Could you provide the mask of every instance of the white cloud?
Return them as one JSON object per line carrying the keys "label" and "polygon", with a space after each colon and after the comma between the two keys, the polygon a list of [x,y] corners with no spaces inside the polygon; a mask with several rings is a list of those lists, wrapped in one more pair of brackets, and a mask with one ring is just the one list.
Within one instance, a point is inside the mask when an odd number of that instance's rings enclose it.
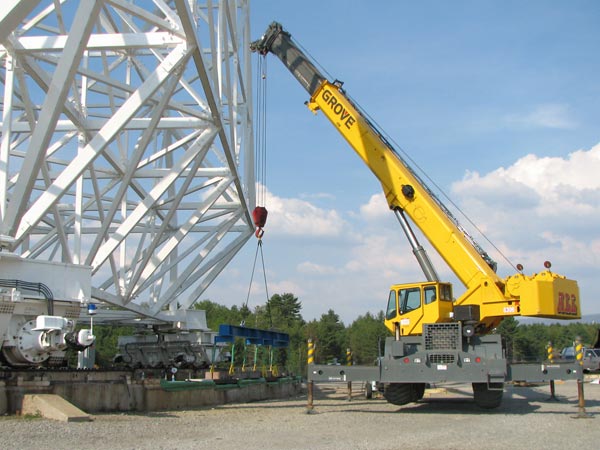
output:
{"label": "white cloud", "polygon": [[298,272],[309,275],[328,275],[339,274],[340,270],[332,266],[324,265],[311,262],[306,261],[301,263],[297,266]]}
{"label": "white cloud", "polygon": [[272,295],[278,293],[282,294],[285,293],[292,293],[297,296],[301,296],[305,293],[305,289],[300,285],[294,281],[288,280],[279,280],[269,284],[269,294]]}
{"label": "white cloud", "polygon": [[[405,276],[407,271],[410,271],[414,258],[407,244],[400,239],[404,237],[399,226],[385,233],[379,233],[367,235],[351,250],[352,257],[345,265],[346,270],[351,273],[366,274],[380,274],[381,277],[399,279],[401,273]],[[394,232],[401,233],[394,237]]]}
{"label": "white cloud", "polygon": [[513,126],[529,128],[543,128],[566,129],[572,129],[576,127],[577,123],[571,116],[568,106],[561,104],[544,104],[538,106],[532,111],[524,113],[511,114],[504,117],[504,122],[509,126]]}
{"label": "white cloud", "polygon": [[390,213],[389,207],[383,193],[378,193],[371,196],[368,203],[360,206],[360,213],[363,218],[367,220],[377,220],[389,215]]}
{"label": "white cloud", "polygon": [[336,198],[334,194],[330,193],[322,192],[318,192],[320,193],[304,193],[300,194],[300,198],[304,200],[308,200],[312,199],[319,200],[326,200],[335,201]]}
{"label": "white cloud", "polygon": [[286,198],[278,197],[267,191],[266,200],[266,206],[269,212],[267,224],[265,228],[269,233],[299,236],[328,237],[339,236],[347,225],[340,215],[336,210],[320,208],[307,201],[294,198]]}
{"label": "white cloud", "polygon": [[[520,159],[508,168],[500,168],[483,176],[475,172],[468,172],[463,179],[452,186],[453,193],[465,198],[500,197],[506,199],[508,204],[517,200],[517,206],[526,200],[526,207],[536,205],[539,211],[549,210],[557,214],[573,213],[572,206],[581,211],[597,212],[597,198],[592,194],[600,190],[600,143],[588,151],[579,150],[569,154],[567,158],[553,157],[540,157],[530,154]],[[570,209],[564,209],[568,205]]]}
{"label": "white cloud", "polygon": [[507,175],[537,191],[541,194],[551,191],[555,191],[558,186],[571,186],[578,190],[600,188],[600,179],[598,175],[600,168],[600,144],[587,151],[579,150],[568,155],[567,159],[556,157],[545,157],[539,158],[534,155],[529,155],[519,160],[507,171]]}
{"label": "white cloud", "polygon": [[600,254],[597,243],[600,239],[600,207],[600,144],[589,150],[578,150],[563,158],[528,155],[520,159],[508,168],[500,168],[487,174],[467,173],[463,179],[452,186],[453,193],[463,207],[490,237],[509,258],[518,258],[517,262],[530,263],[536,268],[547,258],[574,272],[580,268],[600,261]]}

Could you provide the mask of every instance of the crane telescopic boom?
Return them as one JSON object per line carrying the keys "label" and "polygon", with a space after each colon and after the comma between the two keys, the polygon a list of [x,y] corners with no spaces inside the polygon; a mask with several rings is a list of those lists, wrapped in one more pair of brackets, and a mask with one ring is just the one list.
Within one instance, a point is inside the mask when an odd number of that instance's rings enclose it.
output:
{"label": "crane telescopic boom", "polygon": [[[563,319],[580,319],[579,291],[577,283],[547,269],[537,274],[526,276],[520,272],[503,279],[496,274],[494,262],[464,231],[444,206],[347,95],[339,81],[329,81],[299,48],[280,24],[273,22],[261,38],[251,44],[251,49],[263,55],[271,53],[279,58],[310,96],[307,106],[314,113],[322,111],[381,183],[388,205],[397,215],[426,275],[428,282],[397,285],[391,287],[386,316],[386,326],[397,335],[421,334],[424,324],[460,320],[470,324],[475,333],[481,334],[491,331],[504,317],[517,315]],[[418,228],[465,286],[467,290],[454,301],[450,284],[439,282],[436,274],[413,234],[408,221],[403,222],[406,215]]]}

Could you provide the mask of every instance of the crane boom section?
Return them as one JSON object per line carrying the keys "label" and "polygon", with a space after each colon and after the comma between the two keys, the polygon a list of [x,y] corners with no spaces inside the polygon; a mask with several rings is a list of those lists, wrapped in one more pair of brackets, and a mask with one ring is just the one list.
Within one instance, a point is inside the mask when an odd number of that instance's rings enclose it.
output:
{"label": "crane boom section", "polygon": [[450,219],[411,171],[400,159],[394,150],[390,148],[357,110],[339,87],[325,80],[308,103],[308,107],[314,111],[321,110],[337,129],[369,168],[380,182],[388,204],[391,209],[401,208],[410,218],[467,288],[480,284],[483,276],[493,284],[503,284],[501,280],[473,247],[471,243]]}

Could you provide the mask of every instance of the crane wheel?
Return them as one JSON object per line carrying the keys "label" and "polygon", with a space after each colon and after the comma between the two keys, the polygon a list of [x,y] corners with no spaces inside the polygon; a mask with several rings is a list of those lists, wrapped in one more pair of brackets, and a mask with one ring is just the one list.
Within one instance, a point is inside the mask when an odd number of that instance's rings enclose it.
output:
{"label": "crane wheel", "polygon": [[473,383],[474,401],[480,408],[487,409],[493,409],[499,407],[502,401],[503,393],[503,383]]}
{"label": "crane wheel", "polygon": [[413,384],[415,390],[416,398],[414,401],[417,401],[423,398],[426,386],[426,384],[424,383],[417,383]]}
{"label": "crane wheel", "polygon": [[420,400],[424,396],[425,384],[423,383],[391,383],[385,386],[384,397],[389,403],[400,406]]}
{"label": "crane wheel", "polygon": [[369,400],[373,398],[373,392],[372,383],[371,381],[367,381],[365,384],[365,399]]}

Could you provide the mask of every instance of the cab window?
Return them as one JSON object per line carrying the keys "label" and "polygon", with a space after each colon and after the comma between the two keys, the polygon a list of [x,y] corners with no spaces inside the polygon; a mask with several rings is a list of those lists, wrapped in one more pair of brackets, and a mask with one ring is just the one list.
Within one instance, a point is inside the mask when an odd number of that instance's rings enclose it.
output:
{"label": "cab window", "polygon": [[392,289],[389,294],[388,302],[386,312],[386,319],[389,320],[393,319],[397,314],[396,303],[396,292]]}
{"label": "cab window", "polygon": [[440,284],[439,289],[440,300],[448,301],[452,301],[453,300],[452,295],[452,288],[450,284]]}
{"label": "cab window", "polygon": [[400,313],[403,314],[418,308],[421,306],[421,294],[420,289],[417,287],[415,288],[402,289],[398,291],[399,296],[400,308]]}
{"label": "cab window", "polygon": [[430,304],[436,301],[437,300],[436,291],[436,287],[434,286],[429,286],[424,288],[424,292],[425,304]]}

